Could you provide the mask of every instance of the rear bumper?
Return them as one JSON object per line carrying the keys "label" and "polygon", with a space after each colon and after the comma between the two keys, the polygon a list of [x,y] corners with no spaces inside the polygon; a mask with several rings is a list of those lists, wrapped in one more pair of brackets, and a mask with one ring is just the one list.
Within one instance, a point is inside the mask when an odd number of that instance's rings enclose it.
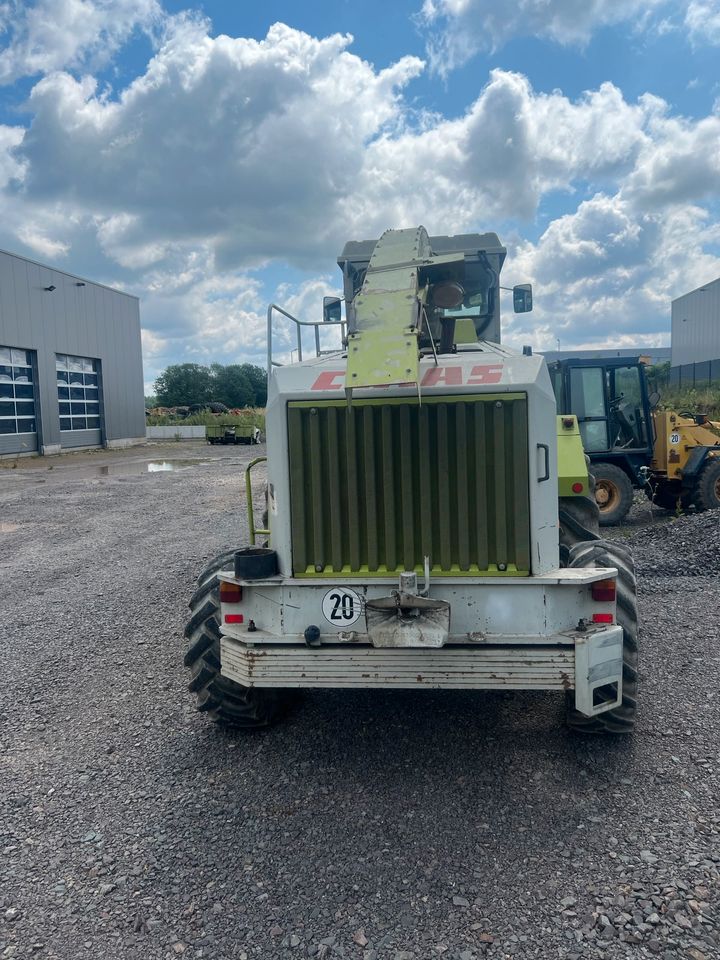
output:
{"label": "rear bumper", "polygon": [[[229,679],[248,687],[397,688],[540,690],[574,691],[576,709],[590,717],[618,705],[622,695],[622,628],[615,625],[583,632],[573,631],[537,642],[537,638],[505,636],[497,643],[447,645],[439,649],[409,648],[398,649],[378,648],[362,644],[324,644],[318,648],[296,644],[263,644],[253,645],[224,634],[221,645],[222,674]],[[600,700],[595,693],[601,686],[604,695]]]}

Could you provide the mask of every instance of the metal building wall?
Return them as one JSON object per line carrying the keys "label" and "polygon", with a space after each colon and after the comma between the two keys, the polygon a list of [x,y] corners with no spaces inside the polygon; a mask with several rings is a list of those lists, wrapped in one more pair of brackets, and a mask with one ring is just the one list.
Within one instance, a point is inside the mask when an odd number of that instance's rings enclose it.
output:
{"label": "metal building wall", "polygon": [[574,350],[538,350],[545,358],[547,363],[567,359],[606,359],[626,357],[631,358],[640,357],[649,358],[649,362],[653,365],[663,363],[671,360],[671,347],[651,347],[642,345],[632,348],[617,348],[597,349],[593,348]]}
{"label": "metal building wall", "polygon": [[676,367],[720,359],[720,278],[672,301],[672,368]]}
{"label": "metal building wall", "polygon": [[[35,393],[38,448],[45,453],[59,451],[61,441],[55,359],[57,354],[69,354],[99,360],[101,365],[101,443],[112,445],[119,441],[145,437],[144,392],[138,298],[0,250],[0,345],[35,351],[37,380]],[[97,441],[96,431],[74,431],[74,437],[63,432],[62,447],[83,446]],[[0,455],[18,450],[18,435],[0,436]],[[52,285],[57,289],[51,292],[43,289]]]}

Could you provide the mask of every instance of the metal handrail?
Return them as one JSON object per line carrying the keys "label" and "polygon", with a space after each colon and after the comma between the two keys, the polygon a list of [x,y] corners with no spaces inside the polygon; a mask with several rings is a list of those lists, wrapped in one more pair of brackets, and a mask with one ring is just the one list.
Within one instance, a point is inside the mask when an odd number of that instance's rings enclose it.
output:
{"label": "metal handrail", "polygon": [[256,542],[256,538],[257,534],[270,536],[270,530],[262,528],[255,529],[254,512],[252,490],[251,469],[259,463],[267,461],[267,456],[261,456],[252,460],[246,468],[245,473],[246,492],[248,519],[250,539],[250,543],[254,546]]}
{"label": "metal handrail", "polygon": [[275,303],[271,303],[267,310],[267,368],[268,378],[272,375],[272,367],[284,365],[272,360],[272,319],[273,311],[276,311],[295,323],[297,334],[297,342],[298,362],[303,360],[301,327],[310,327],[314,328],[316,356],[320,356],[320,329],[335,326],[341,326],[341,336],[344,340],[346,323],[343,319],[336,321],[303,321],[297,318]]}

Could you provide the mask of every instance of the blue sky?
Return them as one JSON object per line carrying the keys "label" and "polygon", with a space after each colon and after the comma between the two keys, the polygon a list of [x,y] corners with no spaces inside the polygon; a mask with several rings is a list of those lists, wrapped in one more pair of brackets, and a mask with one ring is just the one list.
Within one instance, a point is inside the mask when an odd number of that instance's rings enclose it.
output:
{"label": "blue sky", "polygon": [[508,249],[505,282],[533,281],[536,309],[528,316],[506,315],[503,338],[512,345],[655,345],[669,342],[670,299],[720,275],[720,0],[590,0],[581,6],[571,0],[426,0],[252,4],[166,0],[20,0],[0,4],[0,246],[140,295],[147,385],[172,362],[263,362],[265,306],[275,299],[307,319],[317,317],[322,295],[338,291],[340,275],[334,261],[345,240],[377,236],[386,228],[423,223],[433,233],[497,230]]}

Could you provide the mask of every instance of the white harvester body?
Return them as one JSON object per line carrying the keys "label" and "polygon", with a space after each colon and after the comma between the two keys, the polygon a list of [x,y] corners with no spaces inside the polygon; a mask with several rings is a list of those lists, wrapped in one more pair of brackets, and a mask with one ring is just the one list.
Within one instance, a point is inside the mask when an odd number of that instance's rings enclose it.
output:
{"label": "white harvester body", "polygon": [[459,347],[450,355],[421,357],[417,382],[346,390],[346,351],[276,368],[270,377],[266,425],[270,545],[277,555],[277,573],[264,579],[244,579],[224,570],[219,579],[242,588],[221,606],[221,667],[223,676],[247,687],[416,687],[574,691],[576,709],[588,717],[619,705],[622,691],[623,633],[615,618],[615,600],[592,588],[617,576],[614,568],[560,568],[558,550],[558,491],[555,399],[544,359],[520,354],[484,341]]}

